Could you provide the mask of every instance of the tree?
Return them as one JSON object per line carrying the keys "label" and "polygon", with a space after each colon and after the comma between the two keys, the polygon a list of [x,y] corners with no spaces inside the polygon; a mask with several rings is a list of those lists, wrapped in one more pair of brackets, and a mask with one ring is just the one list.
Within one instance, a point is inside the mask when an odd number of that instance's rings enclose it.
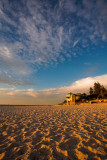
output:
{"label": "tree", "polygon": [[92,87],[91,86],[89,91],[90,95],[92,95],[94,92]]}
{"label": "tree", "polygon": [[98,94],[99,96],[101,89],[101,84],[99,82],[95,82],[94,85],[94,94]]}
{"label": "tree", "polygon": [[106,92],[106,90],[102,84],[101,89],[103,92]]}
{"label": "tree", "polygon": [[102,98],[104,98],[104,91],[102,90],[101,89],[99,97],[100,96]]}

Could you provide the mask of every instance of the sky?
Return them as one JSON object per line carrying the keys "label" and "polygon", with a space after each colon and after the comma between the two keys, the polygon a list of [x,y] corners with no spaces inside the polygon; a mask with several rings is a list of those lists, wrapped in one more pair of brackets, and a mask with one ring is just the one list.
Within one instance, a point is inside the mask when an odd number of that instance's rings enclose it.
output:
{"label": "sky", "polygon": [[85,92],[88,94],[90,87],[93,87],[94,82],[99,82],[107,88],[107,0],[35,0],[0,0],[0,104],[48,104],[56,104],[62,102],[65,98],[68,92],[76,93],[81,92],[81,93]]}

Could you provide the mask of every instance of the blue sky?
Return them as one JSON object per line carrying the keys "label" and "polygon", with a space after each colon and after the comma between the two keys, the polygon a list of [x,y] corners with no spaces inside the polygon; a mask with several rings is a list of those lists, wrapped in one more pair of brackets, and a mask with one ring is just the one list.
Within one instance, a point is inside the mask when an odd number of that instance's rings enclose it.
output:
{"label": "blue sky", "polygon": [[[107,86],[107,28],[107,1],[103,0],[41,0],[0,0],[0,99],[1,103],[17,103],[23,104],[27,103],[32,104],[38,103],[39,104],[54,104],[59,102],[63,100],[65,95],[69,91],[79,92],[83,92],[83,86],[85,85],[84,91],[88,90],[89,86],[93,85],[94,81],[99,80],[103,85]],[[78,90],[77,82],[81,84],[81,86]],[[61,89],[60,94],[56,93]],[[75,86],[75,89],[72,88]],[[30,100],[27,102],[26,100]]]}

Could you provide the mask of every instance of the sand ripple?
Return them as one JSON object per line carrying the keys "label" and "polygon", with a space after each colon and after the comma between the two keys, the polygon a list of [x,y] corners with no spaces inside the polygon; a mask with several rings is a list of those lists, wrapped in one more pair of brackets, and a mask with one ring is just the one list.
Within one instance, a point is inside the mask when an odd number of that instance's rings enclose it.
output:
{"label": "sand ripple", "polygon": [[105,160],[107,155],[106,156],[107,148],[107,104],[91,104],[93,105],[64,106],[0,106],[0,114],[1,112],[0,121],[0,160]]}

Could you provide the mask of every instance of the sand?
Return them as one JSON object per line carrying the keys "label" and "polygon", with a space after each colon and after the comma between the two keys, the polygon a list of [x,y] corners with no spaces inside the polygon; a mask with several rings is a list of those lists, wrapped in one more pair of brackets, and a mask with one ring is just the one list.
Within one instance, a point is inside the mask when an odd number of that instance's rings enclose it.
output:
{"label": "sand", "polygon": [[107,104],[91,104],[89,105],[62,106],[0,106],[0,160],[58,160],[102,160],[106,159],[107,143]]}

